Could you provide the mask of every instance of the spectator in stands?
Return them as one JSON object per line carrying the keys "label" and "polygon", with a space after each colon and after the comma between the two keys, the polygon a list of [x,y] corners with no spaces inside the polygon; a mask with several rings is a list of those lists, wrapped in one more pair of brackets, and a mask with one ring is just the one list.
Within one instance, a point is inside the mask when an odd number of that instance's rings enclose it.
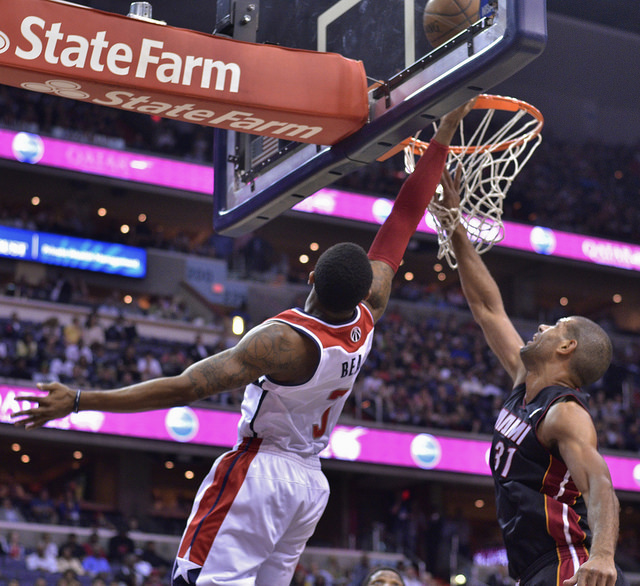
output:
{"label": "spectator in stands", "polygon": [[119,568],[115,575],[116,579],[130,586],[141,586],[143,582],[152,572],[152,568],[150,564],[139,559],[136,553],[129,553],[124,556],[122,564]]}
{"label": "spectator in stands", "polygon": [[72,532],[67,535],[66,541],[62,543],[59,548],[61,552],[63,548],[71,547],[72,556],[81,559],[84,557],[84,549],[80,543],[79,544],[77,533]]}
{"label": "spectator in stands", "polygon": [[74,363],[78,363],[80,359],[84,358],[87,363],[91,363],[93,360],[93,354],[90,348],[81,337],[76,343],[67,343],[65,349],[65,355],[66,359]]}
{"label": "spectator in stands", "polygon": [[368,584],[366,580],[370,577],[371,567],[370,561],[369,557],[364,553],[360,558],[358,562],[354,567],[351,574],[351,579],[350,586],[361,586],[364,584]]}
{"label": "spectator in stands", "polygon": [[423,580],[421,580],[418,566],[414,563],[410,563],[406,565],[399,561],[398,570],[404,581],[404,586],[424,586]]}
{"label": "spectator in stands", "polygon": [[8,497],[4,497],[2,500],[2,505],[0,508],[0,520],[4,521],[13,522],[24,522],[25,518],[17,507],[13,504],[12,500]]}
{"label": "spectator in stands", "polygon": [[317,561],[314,560],[309,563],[309,573],[307,580],[310,586],[333,586],[334,582],[334,578],[332,574],[325,569],[323,569]]}
{"label": "spectator in stands", "polygon": [[82,584],[78,578],[78,576],[82,576],[84,574],[76,572],[73,568],[67,568],[63,573],[62,577],[56,582],[56,586],[82,586]]}
{"label": "spectator in stands", "polygon": [[83,339],[88,347],[92,348],[94,344],[104,345],[106,338],[106,334],[104,329],[100,323],[99,318],[96,312],[92,312],[88,316],[86,320],[83,332]]}
{"label": "spectator in stands", "polygon": [[138,360],[136,356],[136,349],[133,344],[129,344],[126,348],[118,363],[118,372],[119,380],[123,381],[140,382],[140,373],[138,370]]}
{"label": "spectator in stands", "polygon": [[86,542],[82,545],[84,552],[84,556],[94,556],[98,557],[102,556],[106,556],[105,548],[101,544],[99,535],[97,531],[93,531],[89,536]]}
{"label": "spectator in stands", "polygon": [[22,324],[16,312],[12,312],[11,316],[4,326],[4,337],[17,340],[19,338],[22,331]]}
{"label": "spectator in stands", "polygon": [[161,364],[150,349],[137,362],[137,370],[142,381],[160,377],[163,374]]}
{"label": "spectator in stands", "polygon": [[60,379],[58,375],[51,372],[51,366],[49,360],[42,360],[38,370],[33,372],[32,376],[32,380],[36,383],[51,381],[55,381],[60,382]]}
{"label": "spectator in stands", "polygon": [[86,555],[82,561],[82,566],[86,574],[90,576],[98,576],[96,575],[105,576],[110,575],[112,571],[111,565],[105,556],[104,551],[94,550],[92,552]]}
{"label": "spectator in stands", "polygon": [[161,556],[157,553],[156,544],[154,541],[147,541],[144,548],[140,554],[140,560],[148,563],[155,569],[166,571],[171,568],[173,562]]}
{"label": "spectator in stands", "polygon": [[45,554],[53,559],[57,559],[59,551],[58,546],[55,541],[53,541],[49,533],[42,533],[39,543],[42,543],[45,549]]}
{"label": "spectator in stands", "polygon": [[25,560],[26,568],[31,571],[43,571],[51,573],[58,571],[57,558],[48,556],[46,552],[46,547],[43,542],[39,542],[36,546],[36,549],[32,552],[26,555]]}
{"label": "spectator in stands", "polygon": [[[64,525],[79,526],[81,519],[81,514],[80,505],[72,489],[71,488],[67,488],[58,506],[59,522]],[[79,553],[84,550],[79,545],[79,550],[74,544],[74,553]]]}
{"label": "spectator in stands", "polygon": [[59,303],[70,303],[73,295],[73,287],[70,281],[65,276],[63,273],[59,273],[58,277],[50,293],[49,300]]}
{"label": "spectator in stands", "polygon": [[166,376],[175,376],[181,373],[188,365],[188,361],[186,353],[179,346],[175,345],[164,352],[161,358],[161,361],[163,369],[163,374]]}
{"label": "spectator in stands", "polygon": [[66,346],[77,345],[82,337],[82,329],[80,325],[80,321],[78,316],[74,315],[69,323],[66,324],[63,328],[63,336],[64,342]]}
{"label": "spectator in stands", "polygon": [[197,334],[195,338],[194,343],[188,349],[188,356],[195,362],[203,359],[211,355],[210,349],[203,343],[201,334]]}
{"label": "spectator in stands", "polygon": [[20,536],[19,532],[15,530],[12,530],[8,532],[5,545],[3,543],[3,548],[6,552],[7,558],[14,560],[24,560],[25,549]]}
{"label": "spectator in stands", "polygon": [[116,350],[120,349],[121,345],[123,345],[127,338],[125,330],[125,320],[123,314],[118,314],[110,325],[105,329],[105,344],[109,349]]}
{"label": "spectator in stands", "polygon": [[59,351],[51,361],[50,366],[50,372],[62,382],[68,381],[72,380],[74,363],[72,360],[66,358],[63,351]]}
{"label": "spectator in stands", "polygon": [[108,545],[108,559],[113,564],[123,564],[126,556],[135,552],[135,542],[129,537],[127,527],[123,524],[121,524],[116,534],[110,538]]}
{"label": "spectator in stands", "polygon": [[69,545],[65,545],[60,548],[60,553],[57,559],[57,571],[63,574],[69,570],[73,571],[77,575],[84,575],[85,571],[82,565],[81,558],[75,555],[73,546]]}
{"label": "spectator in stands", "polygon": [[16,357],[25,359],[29,367],[34,368],[39,364],[39,350],[37,342],[34,337],[33,332],[29,330],[25,330],[20,338],[17,340],[15,353]]}
{"label": "spectator in stands", "polygon": [[38,523],[53,524],[58,522],[58,516],[55,504],[49,493],[48,489],[43,487],[36,496],[31,499],[29,506],[31,515],[34,521]]}

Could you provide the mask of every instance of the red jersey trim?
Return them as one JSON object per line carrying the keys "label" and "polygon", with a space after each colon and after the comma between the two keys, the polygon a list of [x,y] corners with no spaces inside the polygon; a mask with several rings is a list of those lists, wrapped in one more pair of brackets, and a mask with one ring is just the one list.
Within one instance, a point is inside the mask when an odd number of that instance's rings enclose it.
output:
{"label": "red jersey trim", "polygon": [[227,453],[217,466],[212,484],[207,488],[199,504],[198,509],[185,533],[179,548],[178,556],[183,559],[189,551],[189,561],[201,566],[205,563],[206,559],[221,526],[228,512],[245,479],[250,465],[257,453],[262,440],[258,438],[249,438],[236,450]]}
{"label": "red jersey trim", "polygon": [[362,303],[357,306],[357,314],[355,318],[346,324],[331,324],[296,309],[289,309],[270,319],[279,321],[303,328],[318,338],[325,349],[338,346],[343,348],[348,352],[354,352],[360,349],[366,341],[368,335],[375,325],[371,314],[367,307]]}

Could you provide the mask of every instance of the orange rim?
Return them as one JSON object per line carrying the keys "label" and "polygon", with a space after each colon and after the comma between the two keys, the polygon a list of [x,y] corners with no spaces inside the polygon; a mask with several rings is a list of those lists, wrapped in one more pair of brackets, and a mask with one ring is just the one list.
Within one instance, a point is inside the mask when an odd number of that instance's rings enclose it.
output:
{"label": "orange rim", "polygon": [[[489,143],[482,145],[456,146],[450,146],[450,151],[457,154],[469,154],[474,152],[487,150],[502,151],[514,145],[529,141],[539,135],[544,123],[544,117],[538,109],[525,101],[510,97],[482,94],[477,97],[473,110],[496,110],[512,112],[523,110],[537,120],[537,125],[520,137],[497,144]],[[401,142],[376,160],[383,162],[410,145],[416,154],[422,155],[430,143],[411,137]]]}

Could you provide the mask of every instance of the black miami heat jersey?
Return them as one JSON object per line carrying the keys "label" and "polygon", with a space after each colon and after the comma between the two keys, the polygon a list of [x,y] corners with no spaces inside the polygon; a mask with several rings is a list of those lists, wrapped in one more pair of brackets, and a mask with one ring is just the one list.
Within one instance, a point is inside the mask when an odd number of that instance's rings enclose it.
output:
{"label": "black miami heat jersey", "polygon": [[591,536],[587,523],[587,512],[585,502],[563,461],[555,456],[538,441],[536,431],[539,424],[551,406],[558,401],[574,400],[587,409],[587,393],[561,386],[546,387],[527,405],[524,401],[526,388],[523,384],[516,387],[507,399],[496,421],[490,455],[490,463],[496,491],[497,516],[507,550],[510,575],[519,580],[547,564],[557,564],[575,570],[587,559]]}

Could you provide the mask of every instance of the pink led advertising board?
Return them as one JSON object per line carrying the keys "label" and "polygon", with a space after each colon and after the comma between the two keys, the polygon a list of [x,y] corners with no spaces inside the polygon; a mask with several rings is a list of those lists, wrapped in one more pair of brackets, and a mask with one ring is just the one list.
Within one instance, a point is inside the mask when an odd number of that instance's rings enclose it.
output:
{"label": "pink led advertising board", "polygon": [[[486,476],[490,475],[488,460],[490,442],[430,434],[338,425],[332,433],[329,444],[322,454],[322,458],[400,467]],[[235,445],[239,414],[214,410],[186,407],[135,414],[119,414],[84,411],[50,423],[48,427],[65,430],[214,446],[225,448]],[[640,492],[640,458],[607,455],[605,458],[609,466],[615,488],[619,490]],[[21,395],[34,393],[32,389],[0,385],[0,423],[10,424],[12,414],[29,404],[15,399]]]}

